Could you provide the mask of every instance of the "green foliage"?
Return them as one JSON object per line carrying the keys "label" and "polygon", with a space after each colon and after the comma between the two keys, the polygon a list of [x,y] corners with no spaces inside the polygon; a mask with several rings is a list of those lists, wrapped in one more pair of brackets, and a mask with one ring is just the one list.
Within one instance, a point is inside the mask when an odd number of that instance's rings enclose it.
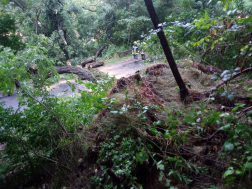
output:
{"label": "green foliage", "polygon": [[[163,29],[171,47],[172,47],[173,56],[177,59],[185,58],[202,63],[210,63],[210,64],[223,69],[228,69],[231,67],[244,67],[249,66],[249,64],[243,64],[251,59],[251,46],[245,42],[245,38],[243,38],[249,34],[242,35],[245,33],[251,33],[249,25],[251,21],[250,17],[248,16],[240,18],[241,10],[244,10],[243,14],[249,14],[249,12],[238,7],[242,4],[237,1],[233,4],[229,1],[222,1],[224,7],[224,11],[219,8],[221,8],[217,2],[218,1],[209,1],[209,3],[205,5],[205,9],[192,8],[186,12],[182,11],[180,15],[173,14],[167,17],[167,26]],[[148,54],[156,55],[159,60],[164,60],[164,56],[159,56],[163,53],[155,31],[151,30],[151,34],[144,37],[147,44],[147,50]],[[178,1],[177,7],[180,11],[192,6],[186,4],[190,1]]]}
{"label": "green foliage", "polygon": [[127,50],[126,48],[122,46],[120,47],[116,46],[113,44],[109,45],[103,52],[103,56],[105,59],[109,59],[114,58],[117,56],[116,52],[118,52],[122,51]]}
{"label": "green foliage", "polygon": [[[106,76],[102,79],[97,81],[97,83],[85,83],[76,80],[77,83],[86,85],[90,92],[84,91],[79,92],[82,96],[76,96],[66,98],[56,97],[50,93],[47,89],[54,81],[58,81],[59,77],[57,73],[53,71],[54,62],[50,61],[47,56],[47,50],[42,47],[27,47],[20,56],[15,56],[10,49],[4,49],[0,54],[0,66],[1,83],[0,90],[13,92],[13,89],[16,85],[15,79],[20,81],[19,94],[21,98],[19,103],[19,107],[26,106],[22,112],[18,110],[15,112],[11,109],[4,109],[2,103],[0,109],[0,122],[1,126],[0,135],[0,144],[7,143],[7,147],[1,154],[1,159],[6,166],[1,169],[1,182],[5,183],[4,175],[21,165],[25,167],[21,172],[27,176],[36,175],[41,172],[41,166],[46,165],[54,166],[55,164],[60,164],[62,168],[66,167],[71,170],[77,159],[81,146],[79,140],[78,132],[91,122],[94,115],[103,108],[103,99],[114,81]],[[37,66],[38,70],[36,74],[28,72],[28,66]],[[59,160],[61,155],[68,156],[66,159]],[[51,79],[47,79],[48,73],[51,73]],[[30,81],[34,82],[32,86],[28,83]],[[15,183],[19,185],[19,181]]]}
{"label": "green foliage", "polygon": [[0,66],[1,64],[0,73],[0,80],[2,81],[0,86],[0,90],[5,92],[2,94],[5,94],[9,90],[13,91],[13,89],[16,85],[14,80],[28,81],[31,77],[30,73],[27,71],[30,65],[31,66],[37,65],[38,71],[39,76],[35,75],[34,79],[35,85],[36,86],[38,82],[46,82],[42,84],[50,84],[46,79],[47,75],[52,68],[53,68],[54,62],[50,61],[47,57],[46,55],[47,51],[45,48],[41,47],[29,47],[25,49],[25,51],[19,56],[15,56],[11,50],[11,49],[6,48],[2,51],[0,53]]}
{"label": "green foliage", "polygon": [[14,50],[16,51],[20,50],[24,48],[24,45],[21,40],[21,36],[18,34],[16,34],[16,29],[17,29],[15,25],[15,19],[13,18],[8,14],[1,14],[0,12],[0,42],[1,46],[0,47],[0,51],[2,51],[4,47],[9,47]]}
{"label": "green foliage", "polygon": [[[136,177],[132,176],[132,171],[137,167],[136,162],[140,162],[140,164],[143,164],[143,161],[148,161],[149,157],[147,153],[144,150],[144,144],[140,138],[137,139],[132,136],[127,136],[131,130],[130,127],[125,130],[118,133],[116,129],[116,124],[110,128],[106,128],[110,131],[111,138],[106,141],[103,145],[99,155],[98,163],[111,161],[113,162],[113,166],[112,170],[114,174],[120,177],[124,177],[132,184],[136,184],[139,186],[136,182]],[[107,171],[107,166],[102,166],[103,173],[101,178],[97,177],[93,177],[93,182],[96,184],[97,188],[101,188],[101,180],[106,180],[105,187],[111,188],[115,187],[112,178],[108,175]],[[123,184],[118,187],[121,188],[126,188]]]}
{"label": "green foliage", "polygon": [[[79,84],[85,84],[89,90],[66,98],[54,96],[46,89],[59,80],[59,76],[54,70],[54,65],[63,66],[68,59],[74,65],[79,64],[84,58],[95,54],[99,48],[106,47],[102,54],[105,59],[113,58],[116,52],[130,49],[133,41],[139,40],[141,33],[147,43],[144,48],[140,42],[139,49],[146,48],[148,54],[156,56],[157,60],[164,60],[163,51],[148,15],[147,11],[142,0],[122,1],[107,0],[102,3],[98,1],[59,1],[55,0],[43,1],[24,1],[24,7],[2,0],[0,10],[0,42],[2,46],[0,51],[0,91],[13,93],[18,80],[21,86],[18,90],[20,99],[19,106],[23,111],[15,111],[11,108],[4,108],[4,104],[0,104],[0,143],[7,143],[7,147],[1,154],[0,183],[4,185],[8,180],[8,173],[18,168],[20,174],[28,178],[36,175],[45,179],[44,175],[40,175],[42,167],[53,167],[52,172],[62,172],[62,179],[55,182],[54,188],[61,188],[76,165],[83,147],[83,141],[80,134],[89,124],[92,120],[94,115],[104,108],[108,109],[111,116],[123,116],[130,112],[137,112],[134,118],[134,124],[122,129],[115,125],[100,129],[106,136],[105,141],[101,143],[98,163],[102,164],[101,169],[102,175],[97,175],[92,178],[94,185],[98,188],[108,188],[143,187],[136,181],[135,172],[139,167],[150,163],[159,170],[159,181],[165,180],[165,186],[174,189],[173,183],[176,182],[188,185],[192,184],[192,175],[203,175],[208,174],[207,170],[182,158],[179,149],[190,140],[192,136],[200,139],[211,129],[220,129],[215,132],[224,131],[228,136],[222,144],[223,150],[219,158],[225,158],[229,165],[226,171],[222,171],[227,186],[233,185],[249,175],[252,169],[251,144],[252,131],[250,126],[252,111],[245,112],[246,104],[234,102],[236,93],[229,88],[229,81],[226,89],[214,89],[212,94],[198,105],[194,104],[186,109],[182,108],[176,110],[157,107],[161,114],[167,116],[165,120],[150,121],[147,112],[154,110],[151,104],[143,105],[138,98],[141,91],[135,87],[133,94],[129,94],[129,89],[126,90],[124,100],[132,104],[125,103],[119,108],[120,101],[116,99],[107,100],[106,94],[115,80],[106,76],[94,83],[75,80]],[[226,69],[223,73],[211,79],[227,81],[245,67],[249,65],[251,58],[251,46],[250,42],[252,16],[239,18],[240,14],[250,15],[251,2],[238,0],[206,1],[182,0],[172,1],[155,0],[154,4],[173,53],[176,59],[186,58]],[[235,104],[229,113],[220,112],[208,106],[218,98],[224,98]],[[108,173],[108,170],[127,181],[125,185],[116,184]],[[163,142],[167,145],[165,151],[151,138]],[[37,73],[28,72],[29,66],[36,66]],[[26,46],[21,41],[21,37],[16,32],[22,33]],[[16,185],[22,188],[22,182],[16,181]],[[105,165],[109,162],[113,162],[112,167]],[[168,141],[170,146],[172,150],[167,151]],[[136,86],[144,84],[135,81]],[[149,29],[151,34],[144,35]],[[159,153],[155,152],[153,148],[157,148]],[[74,85],[68,83],[74,90]],[[218,188],[213,185],[209,188]],[[50,73],[52,78],[47,78]]]}

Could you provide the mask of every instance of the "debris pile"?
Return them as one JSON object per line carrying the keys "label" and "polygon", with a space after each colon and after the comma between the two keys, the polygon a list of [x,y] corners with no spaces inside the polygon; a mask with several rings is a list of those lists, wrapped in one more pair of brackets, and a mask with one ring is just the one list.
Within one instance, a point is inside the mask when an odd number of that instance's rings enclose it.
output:
{"label": "debris pile", "polygon": [[[89,129],[85,130],[84,135],[88,141],[86,144],[88,150],[83,157],[79,167],[80,187],[89,188],[100,186],[100,188],[117,186],[124,188],[139,188],[140,184],[144,188],[167,188],[167,186],[173,186],[179,189],[216,186],[225,184],[222,175],[230,165],[229,160],[223,159],[220,155],[223,151],[223,145],[227,140],[229,135],[227,131],[219,129],[218,122],[222,119],[220,110],[220,106],[224,104],[232,107],[235,103],[226,103],[229,99],[224,96],[209,92],[213,88],[222,82],[220,81],[215,82],[210,79],[214,76],[205,73],[195,67],[181,64],[178,67],[182,77],[189,89],[190,94],[188,98],[184,103],[180,101],[179,92],[171,71],[167,64],[155,64],[148,67],[143,75],[136,74],[127,78],[122,78],[118,80],[116,84],[107,95],[106,108],[101,111],[94,119]],[[229,83],[228,89],[236,92],[238,97],[233,100],[237,101],[244,97],[244,85],[248,86],[252,86],[252,81],[246,81],[242,83],[238,81],[233,81]],[[227,86],[223,86],[223,90]]]}

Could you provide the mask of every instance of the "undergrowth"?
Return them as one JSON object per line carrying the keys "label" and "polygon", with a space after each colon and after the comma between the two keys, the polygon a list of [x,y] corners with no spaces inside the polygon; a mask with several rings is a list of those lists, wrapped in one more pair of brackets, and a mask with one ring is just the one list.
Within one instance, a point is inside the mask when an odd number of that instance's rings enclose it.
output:
{"label": "undergrowth", "polygon": [[222,93],[214,94],[206,98],[201,101],[179,107],[174,106],[170,107],[149,104],[144,101],[141,92],[144,82],[132,81],[135,88],[131,90],[127,88],[124,92],[124,97],[114,98],[113,95],[106,101],[106,118],[101,117],[95,121],[96,126],[99,130],[97,136],[99,139],[96,144],[99,152],[99,156],[96,160],[97,171],[92,178],[93,185],[97,188],[168,188],[172,189],[184,187],[192,188],[199,186],[206,188],[247,188],[251,180],[250,172],[252,169],[251,157],[252,151],[251,139],[252,135],[252,130],[250,126],[251,115],[251,111],[244,112],[244,108],[247,104],[235,103],[234,107],[228,112],[220,111],[215,104],[217,98],[222,97]]}
{"label": "undergrowth", "polygon": [[115,56],[109,59],[105,60],[105,64],[104,62],[105,65],[113,64],[124,61],[130,59],[134,58],[133,57],[132,55],[122,56],[124,57],[118,57],[116,54]]}

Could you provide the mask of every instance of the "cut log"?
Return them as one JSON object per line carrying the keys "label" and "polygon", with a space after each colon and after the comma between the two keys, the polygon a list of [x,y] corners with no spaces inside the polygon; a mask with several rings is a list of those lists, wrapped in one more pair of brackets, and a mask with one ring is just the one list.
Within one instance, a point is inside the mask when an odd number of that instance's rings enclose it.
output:
{"label": "cut log", "polygon": [[85,67],[86,64],[94,62],[94,58],[92,57],[87,58],[85,61],[84,61],[79,64],[83,67]]}
{"label": "cut log", "polygon": [[89,69],[92,68],[94,68],[99,67],[104,65],[104,62],[94,62],[96,63],[92,63],[86,64],[86,66],[85,67]]}
{"label": "cut log", "polygon": [[132,51],[133,50],[129,50],[125,51],[117,52],[118,57],[120,57],[120,55],[127,55],[131,53]]}
{"label": "cut log", "polygon": [[82,80],[84,80],[93,81],[94,83],[95,79],[94,74],[92,73],[88,70],[84,68],[75,67],[71,66],[64,66],[60,67],[56,67],[55,70],[59,73],[57,74],[71,73],[75,74]]}
{"label": "cut log", "polygon": [[71,66],[71,63],[68,59],[66,62],[68,66]]}

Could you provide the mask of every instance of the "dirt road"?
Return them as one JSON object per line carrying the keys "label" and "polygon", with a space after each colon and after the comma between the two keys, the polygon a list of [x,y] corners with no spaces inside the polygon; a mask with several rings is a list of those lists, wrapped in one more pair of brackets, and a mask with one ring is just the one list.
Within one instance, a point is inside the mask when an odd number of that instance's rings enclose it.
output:
{"label": "dirt road", "polygon": [[[131,60],[126,60],[121,62],[105,66],[98,68],[101,72],[107,73],[111,76],[115,76],[118,79],[122,77],[127,77],[134,74],[137,70],[143,69],[144,65],[143,67],[142,61],[138,60],[140,61],[136,62],[135,64],[133,59],[129,59]],[[73,95],[74,93],[78,93],[78,89],[83,90],[87,90],[86,86],[75,83],[75,80],[67,80],[69,81],[73,84],[74,84],[76,88],[74,92],[72,92],[72,91],[68,84],[66,80],[61,80],[57,83],[53,84],[49,89],[48,87],[48,91],[51,91],[52,94],[56,96],[61,96],[65,97]],[[4,97],[1,92],[0,95],[0,102],[5,102],[5,107],[13,107],[14,111],[18,109],[18,95],[17,91],[14,91],[13,95],[11,96],[4,95]],[[20,109],[21,111],[25,108],[25,106]]]}
{"label": "dirt road", "polygon": [[[70,80],[67,80],[71,83],[74,84],[76,89],[75,90],[73,93],[72,90],[69,85],[68,85],[66,80],[61,80],[57,83],[53,84],[50,88],[46,89],[52,94],[56,96],[61,96],[65,97],[78,93],[78,90],[88,90],[86,86],[82,84],[82,85],[77,84],[74,79]],[[14,111],[18,109],[18,92],[15,90],[13,94],[14,95],[8,96],[7,94],[3,96],[1,92],[0,95],[0,102],[5,102],[5,107],[13,107]],[[22,111],[27,106],[22,106],[20,110]],[[37,99],[40,100],[41,98]]]}
{"label": "dirt road", "polygon": [[137,70],[140,70],[144,68],[144,65],[143,65],[141,60],[140,60],[137,62],[135,64],[133,59],[129,59],[131,60],[127,60],[114,64],[101,67],[97,68],[102,72],[110,74],[108,75],[110,76],[114,76],[118,79],[122,77],[127,77],[134,74]]}

